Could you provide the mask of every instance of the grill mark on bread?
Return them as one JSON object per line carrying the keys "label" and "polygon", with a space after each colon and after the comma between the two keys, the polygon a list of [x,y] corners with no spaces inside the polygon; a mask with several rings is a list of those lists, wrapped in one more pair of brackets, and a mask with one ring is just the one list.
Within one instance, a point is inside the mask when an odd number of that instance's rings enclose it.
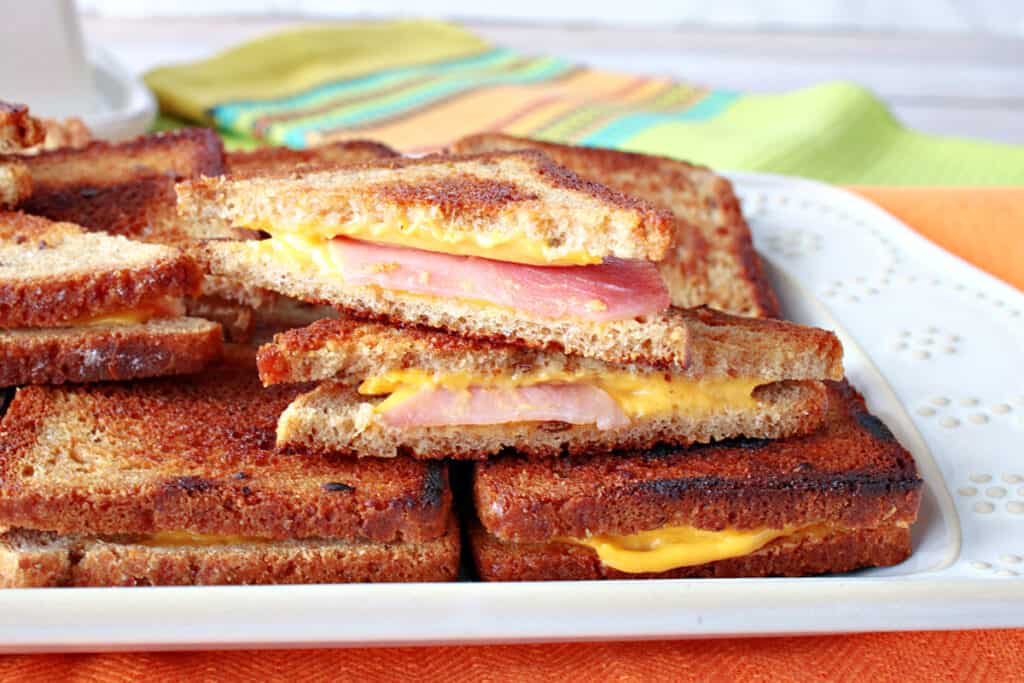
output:
{"label": "grill mark on bread", "polygon": [[877,417],[866,412],[862,412],[857,414],[856,418],[859,424],[873,436],[881,441],[895,441],[895,437],[889,428]]}
{"label": "grill mark on bread", "polygon": [[444,176],[414,183],[398,182],[383,183],[367,188],[368,194],[375,194],[401,205],[436,207],[443,218],[449,220],[458,216],[480,219],[495,215],[510,204],[538,200],[538,195],[509,182],[477,177],[469,173],[461,173],[451,176]]}
{"label": "grill mark on bread", "polygon": [[380,142],[369,140],[349,140],[300,150],[283,147],[265,147],[247,151],[226,152],[226,172],[233,177],[250,177],[254,176],[312,172],[342,166],[370,162],[377,159],[392,158],[399,156],[398,152]]}

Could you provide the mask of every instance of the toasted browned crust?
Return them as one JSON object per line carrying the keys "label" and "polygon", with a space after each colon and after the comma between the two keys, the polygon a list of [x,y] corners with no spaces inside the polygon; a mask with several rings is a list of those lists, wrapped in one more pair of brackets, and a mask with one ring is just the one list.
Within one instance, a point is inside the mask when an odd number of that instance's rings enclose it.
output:
{"label": "toasted browned crust", "polygon": [[0,153],[8,153],[17,152],[43,143],[46,136],[46,129],[42,122],[30,116],[28,108],[24,105],[14,104],[0,101]]}
{"label": "toasted browned crust", "polygon": [[235,231],[218,223],[199,224],[184,222],[177,215],[174,183],[183,179],[205,175],[218,175],[224,172],[223,150],[218,136],[212,131],[204,129],[188,129],[170,133],[149,135],[124,143],[95,142],[82,149],[47,152],[25,160],[35,184],[32,195],[20,204],[22,210],[55,220],[73,222],[95,231],[102,231],[155,243],[172,244],[199,238],[236,237]]}
{"label": "toasted browned crust", "polygon": [[30,195],[32,190],[31,177],[27,167],[21,161],[0,161],[0,210],[11,209]]}
{"label": "toasted browned crust", "polygon": [[224,155],[221,140],[213,130],[201,128],[190,128],[161,133],[150,134],[125,142],[115,143],[95,141],[80,149],[61,149],[46,151],[32,157],[20,157],[30,169],[36,192],[43,193],[56,190],[108,187],[137,181],[141,178],[163,176],[179,180],[192,177],[218,175],[224,172]]}
{"label": "toasted browned crust", "polygon": [[361,396],[349,387],[329,382],[297,398],[280,417],[277,434],[277,446],[300,450],[342,453],[355,456],[389,458],[407,454],[422,459],[481,460],[512,449],[525,457],[542,458],[599,451],[644,449],[659,444],[685,445],[715,441],[742,435],[772,440],[811,432],[820,425],[827,408],[826,392],[820,382],[779,382],[758,387],[753,394],[758,400],[756,407],[737,409],[726,406],[702,415],[679,413],[636,418],[626,427],[601,431],[593,424],[574,424],[556,422],[390,428],[374,420],[373,410],[381,398]]}
{"label": "toasted browned crust", "polygon": [[[0,262],[0,328],[53,327],[80,318],[133,308],[160,297],[179,297],[197,293],[202,274],[194,260],[174,248],[134,243],[119,237],[84,233],[78,225],[54,222],[20,213],[0,213],[0,249],[5,262]],[[95,257],[90,266],[78,261],[86,255]]]}
{"label": "toasted browned crust", "polygon": [[637,453],[597,454],[551,460],[530,460],[517,456],[500,457],[475,466],[474,499],[483,527],[501,539],[523,542],[542,542],[554,537],[579,537],[591,533],[630,534],[667,525],[686,525],[709,529],[801,526],[823,523],[850,528],[874,527],[896,522],[913,523],[918,511],[922,484],[912,458],[879,419],[869,413],[860,395],[846,383],[829,383],[830,406],[824,427],[809,436],[773,441],[745,439],[686,449],[663,447]]}
{"label": "toasted browned crust", "polygon": [[265,147],[253,150],[230,152],[226,154],[226,169],[228,174],[237,178],[297,172],[309,172],[334,168],[340,166],[371,162],[375,160],[398,157],[398,152],[380,142],[368,140],[348,140],[300,150],[283,147]]}
{"label": "toasted browned crust", "polygon": [[267,543],[244,543],[222,546],[185,546],[163,547],[139,544],[129,537],[103,539],[75,536],[59,536],[49,532],[14,529],[0,535],[0,588],[87,586],[224,585],[453,581],[457,576],[460,551],[459,531],[453,516],[445,534],[435,539],[414,543],[349,542],[329,539],[290,540]]}
{"label": "toasted browned crust", "polygon": [[51,384],[117,381],[162,376],[191,374],[198,372],[220,356],[222,348],[222,334],[219,324],[196,318],[178,318],[152,321],[143,324],[58,328],[38,328],[18,330],[0,330],[0,387],[34,384]]}
{"label": "toasted browned crust", "polygon": [[502,541],[488,534],[478,525],[471,526],[469,542],[478,575],[484,581],[528,581],[677,578],[724,578],[784,576],[794,577],[846,572],[865,567],[896,565],[908,558],[911,552],[909,528],[891,524],[886,526],[835,532],[822,538],[804,536],[798,540],[779,539],[748,555],[659,573],[625,573],[603,565],[594,550],[586,547],[564,543],[515,543]]}
{"label": "toasted browned crust", "polygon": [[251,353],[237,348],[219,365],[186,382],[174,379],[139,381],[128,385],[108,384],[20,388],[0,425],[0,525],[82,534],[148,534],[164,530],[277,538],[326,538],[388,542],[429,540],[444,534],[452,498],[444,463],[423,463],[404,458],[388,461],[364,461],[275,452],[274,431],[279,414],[304,386],[260,388]]}
{"label": "toasted browned crust", "polygon": [[464,138],[452,146],[456,153],[475,153],[500,150],[531,149],[539,150],[581,176],[673,211],[679,221],[676,248],[662,264],[661,270],[672,293],[674,306],[689,307],[705,304],[726,311],[744,315],[778,317],[778,301],[765,276],[759,258],[753,248],[751,236],[730,183],[707,168],[671,158],[600,148],[580,147],[486,132]]}
{"label": "toasted browned crust", "polygon": [[435,155],[413,159],[397,158],[323,172],[293,174],[290,178],[204,178],[178,184],[179,211],[188,221],[227,221],[236,227],[257,228],[326,222],[333,224],[384,217],[386,221],[410,220],[410,216],[428,215],[434,220],[439,210],[451,230],[517,234],[555,249],[659,261],[671,246],[675,233],[675,218],[667,211],[579,177],[537,152],[524,151],[460,156]]}
{"label": "toasted browned crust", "polygon": [[[260,348],[258,359],[261,380],[267,385],[284,382],[336,380],[353,384],[388,371],[415,368],[436,372],[467,372],[476,374],[523,373],[538,370],[580,370],[603,371],[610,366],[598,360],[500,342],[463,337],[423,327],[388,325],[349,318],[322,321],[275,336],[273,343]],[[669,316],[686,331],[686,355],[691,361],[673,374],[698,379],[729,377],[760,378],[766,383],[787,380],[842,378],[841,345],[831,332],[781,321],[752,319],[701,308],[690,310],[674,309]],[[659,371],[659,366],[637,363],[619,368],[638,373]]]}

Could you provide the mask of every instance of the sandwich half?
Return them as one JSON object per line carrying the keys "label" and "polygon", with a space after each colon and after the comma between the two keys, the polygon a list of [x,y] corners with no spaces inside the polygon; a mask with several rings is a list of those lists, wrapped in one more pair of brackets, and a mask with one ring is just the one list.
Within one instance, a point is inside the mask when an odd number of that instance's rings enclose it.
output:
{"label": "sandwich half", "polygon": [[848,383],[828,383],[829,413],[821,430],[807,436],[782,440],[743,439],[687,449],[661,448],[627,454],[596,454],[535,461],[514,455],[474,464],[473,493],[476,518],[469,533],[472,551],[479,577],[491,581],[651,578],[796,576],[841,572],[900,563],[911,553],[910,528],[918,516],[922,484],[912,458]]}
{"label": "sandwich half", "polygon": [[708,168],[669,158],[616,150],[566,145],[492,133],[485,133],[460,139],[452,148],[455,153],[474,153],[528,149],[538,150],[581,176],[670,210],[685,225],[674,247],[658,267],[671,293],[673,305],[683,307],[705,305],[734,314],[761,317],[779,317],[779,305],[767,282],[760,259],[753,247],[751,235],[730,182]]}
{"label": "sandwich half", "polygon": [[233,350],[223,362],[189,383],[166,379],[72,387],[32,387],[20,389],[0,424],[0,526],[0,585],[7,587],[313,583],[454,580],[458,571],[459,541],[445,464],[402,459],[386,462],[275,453],[273,433],[278,415],[298,391],[294,386],[261,390],[250,352]]}
{"label": "sandwich half", "polygon": [[671,213],[580,178],[537,152],[510,152],[461,157],[439,156],[393,160],[284,178],[203,178],[178,184],[179,210],[188,221],[218,220],[270,234],[271,239],[246,243],[211,243],[200,253],[210,271],[305,300],[328,304],[357,315],[444,329],[467,336],[503,339],[621,363],[644,361],[654,364],[685,366],[685,331],[667,311],[671,298],[656,266],[676,240],[677,224]]}
{"label": "sandwich half", "polygon": [[465,338],[426,328],[398,327],[350,319],[326,320],[277,335],[259,354],[260,376],[265,384],[321,382],[315,390],[297,397],[282,415],[278,429],[279,446],[381,457],[409,453],[419,458],[480,459],[509,448],[537,457],[611,449],[644,448],[659,443],[686,444],[741,436],[777,438],[810,432],[820,424],[827,408],[823,379],[842,378],[842,348],[832,332],[773,320],[757,320],[701,309],[672,309],[672,322],[685,331],[687,367],[670,369],[642,363],[619,365],[554,351]]}
{"label": "sandwich half", "polygon": [[201,274],[192,260],[174,248],[133,242],[122,237],[84,232],[79,226],[51,221],[19,213],[0,213],[0,386],[47,383],[100,381],[196,372],[220,354],[222,342],[220,326],[208,321],[184,316],[184,298],[196,292]]}

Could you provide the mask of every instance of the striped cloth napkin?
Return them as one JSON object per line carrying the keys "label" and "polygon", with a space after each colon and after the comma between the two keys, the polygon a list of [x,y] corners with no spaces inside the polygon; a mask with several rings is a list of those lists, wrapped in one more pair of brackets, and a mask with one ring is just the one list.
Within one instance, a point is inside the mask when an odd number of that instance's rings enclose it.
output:
{"label": "striped cloth napkin", "polygon": [[1024,147],[926,135],[904,128],[869,91],[848,82],[831,82],[783,94],[748,94],[584,67],[557,57],[528,55],[490,45],[458,26],[429,20],[307,27],[255,40],[204,61],[155,69],[145,76],[171,125],[196,124],[217,126],[231,146],[274,144],[301,147],[356,137],[373,137],[408,152],[435,150],[466,134],[488,130],[586,145],[613,147],[678,157],[722,168],[800,175],[837,183],[916,185],[1024,185]]}

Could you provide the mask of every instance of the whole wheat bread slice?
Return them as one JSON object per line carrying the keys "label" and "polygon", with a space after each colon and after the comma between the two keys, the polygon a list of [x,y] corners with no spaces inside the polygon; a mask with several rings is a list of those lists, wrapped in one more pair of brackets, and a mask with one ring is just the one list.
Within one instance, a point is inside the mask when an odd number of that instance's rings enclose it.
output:
{"label": "whole wheat bread slice", "polygon": [[[543,370],[604,372],[619,369],[634,373],[659,372],[659,366],[636,363],[615,367],[594,359],[498,342],[456,336],[428,328],[394,326],[348,318],[318,321],[310,326],[281,333],[259,350],[258,365],[264,384],[334,380],[351,385],[393,370],[416,368],[431,373],[470,373],[475,375],[522,374]],[[708,379],[738,377],[763,379],[764,383],[788,380],[840,379],[843,375],[841,346],[832,332],[781,321],[752,319],[722,313],[706,308],[673,311],[673,319],[685,331],[687,367],[676,369],[673,374],[694,379]]]}
{"label": "whole wheat bread slice", "polygon": [[186,317],[153,320],[140,324],[0,330],[0,387],[34,384],[50,384],[119,381],[142,378],[197,373],[219,357],[222,350],[222,332],[219,324],[204,319]]}
{"label": "whole wheat bread slice", "polygon": [[235,178],[242,178],[269,175],[289,174],[299,172],[303,173],[371,162],[382,159],[398,157],[398,152],[379,142],[368,140],[347,140],[299,150],[282,147],[266,147],[248,151],[227,152],[226,161],[227,173]]}
{"label": "whole wheat bread slice", "polygon": [[67,223],[55,223],[45,219],[20,213],[0,213],[0,328],[51,327],[70,324],[75,320],[134,308],[160,298],[190,295],[196,292],[200,283],[200,271],[193,260],[172,247],[146,244],[104,234],[84,232],[79,226]]}
{"label": "whole wheat bread slice", "polygon": [[21,388],[0,424],[0,525],[79,535],[142,534],[171,531],[277,539],[320,538],[384,542],[421,542],[445,535],[451,506],[451,492],[444,463],[423,463],[404,458],[385,462],[278,453],[274,448],[274,432],[280,412],[304,389],[301,385],[261,389],[252,352],[236,348],[218,365],[186,382],[176,379],[139,380],[133,383]]}
{"label": "whole wheat bread slice", "polygon": [[281,415],[277,432],[277,446],[294,450],[331,452],[362,457],[391,458],[406,454],[422,459],[481,460],[512,449],[526,456],[542,458],[616,449],[643,449],[662,443],[681,445],[708,442],[743,435],[756,438],[775,439],[811,432],[821,424],[827,405],[824,387],[819,381],[773,383],[754,389],[755,408],[723,407],[702,415],[679,413],[635,418],[625,427],[600,431],[595,425],[554,422],[392,428],[378,420],[374,410],[381,398],[361,396],[348,386],[329,381],[295,399]]}
{"label": "whole wheat bread slice", "polygon": [[594,256],[658,261],[669,251],[676,231],[671,213],[581,178],[535,151],[464,156],[441,156],[387,160],[335,170],[266,178],[202,178],[178,184],[179,212],[187,221],[224,221],[236,227],[284,233],[303,230],[312,225],[332,226],[369,223],[415,227],[442,221],[450,233],[499,235],[544,244],[554,258],[582,251]]}
{"label": "whole wheat bread slice", "polygon": [[778,302],[767,282],[760,259],[754,250],[751,235],[730,182],[707,168],[668,158],[615,150],[565,145],[486,132],[459,140],[452,148],[456,153],[475,153],[524,149],[536,149],[581,176],[672,211],[678,219],[679,234],[674,248],[660,264],[661,273],[671,292],[673,305],[691,307],[706,304],[720,310],[743,315],[775,317],[779,315]]}
{"label": "whole wheat bread slice", "polygon": [[459,533],[453,517],[444,536],[420,542],[385,542],[309,539],[203,546],[162,546],[143,543],[130,536],[106,538],[61,535],[43,531],[12,529],[0,536],[0,588],[19,588],[73,586],[134,586],[248,584],[287,584],[452,581],[457,577],[460,547]]}

